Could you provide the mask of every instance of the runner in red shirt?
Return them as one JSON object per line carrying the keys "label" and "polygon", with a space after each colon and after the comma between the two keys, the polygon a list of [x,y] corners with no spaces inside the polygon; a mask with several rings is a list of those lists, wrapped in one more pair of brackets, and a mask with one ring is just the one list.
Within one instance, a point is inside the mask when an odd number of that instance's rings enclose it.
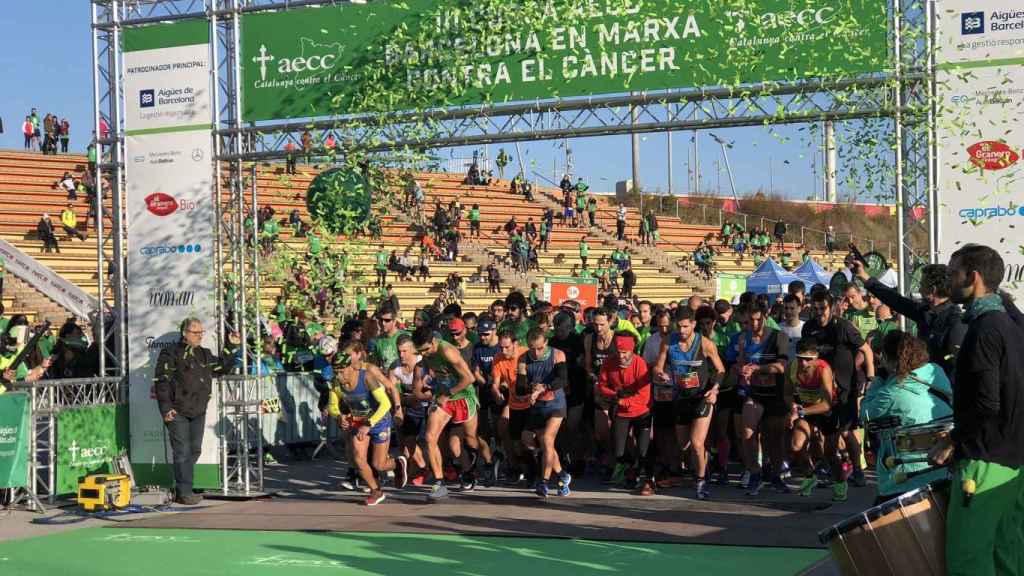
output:
{"label": "runner in red shirt", "polygon": [[[629,468],[635,469],[642,464],[643,476],[640,483],[640,495],[650,495],[654,493],[653,473],[654,461],[648,455],[651,438],[652,417],[650,412],[651,390],[648,368],[644,358],[634,353],[637,343],[635,336],[628,332],[617,332],[614,337],[615,353],[606,358],[600,372],[598,382],[598,394],[613,405],[612,440],[617,463],[612,478],[618,482]],[[637,454],[632,458],[626,456],[626,441],[631,431],[634,436]]]}

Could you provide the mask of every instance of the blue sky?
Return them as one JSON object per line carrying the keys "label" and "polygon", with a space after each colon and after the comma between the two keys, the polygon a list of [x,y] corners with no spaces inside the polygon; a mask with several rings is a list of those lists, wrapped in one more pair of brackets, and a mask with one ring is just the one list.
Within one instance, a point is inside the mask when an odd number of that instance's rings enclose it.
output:
{"label": "blue sky", "polygon": [[[22,148],[21,123],[34,105],[42,116],[49,112],[67,117],[71,124],[71,145],[74,151],[83,151],[91,134],[92,76],[89,3],[85,0],[37,0],[31,3],[11,2],[4,6],[4,34],[0,39],[0,71],[6,81],[0,84],[0,109],[5,131],[0,137],[0,148]],[[814,150],[806,131],[796,126],[783,126],[771,131],[761,127],[714,130],[717,135],[736,143],[729,153],[737,188],[741,195],[774,185],[774,192],[799,200],[821,191],[822,170],[820,154]],[[616,181],[631,178],[630,136],[616,136],[570,140],[576,173],[584,176],[596,191],[613,191]],[[641,136],[641,183],[645,190],[668,190],[666,134],[646,134]],[[700,135],[702,191],[716,193],[719,187],[718,161],[723,196],[731,193],[720,149],[706,132]],[[676,194],[688,192],[692,133],[673,133],[673,189]],[[564,161],[564,150],[559,142],[530,142],[522,145],[525,161],[550,178],[553,157],[560,167]],[[452,153],[462,156],[471,154],[462,148]],[[817,180],[811,162],[817,157]],[[840,198],[846,195],[840,178]],[[491,155],[497,154],[497,147],[491,146]],[[511,154],[515,146],[505,146]]]}

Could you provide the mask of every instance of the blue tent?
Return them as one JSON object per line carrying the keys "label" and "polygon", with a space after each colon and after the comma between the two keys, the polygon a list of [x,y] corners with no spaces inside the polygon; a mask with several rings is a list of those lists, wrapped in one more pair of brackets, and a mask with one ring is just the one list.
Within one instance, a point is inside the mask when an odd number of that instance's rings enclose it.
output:
{"label": "blue tent", "polygon": [[812,259],[804,263],[792,273],[805,283],[808,291],[815,284],[821,284],[825,286],[829,286],[832,275],[824,270],[817,262]]}
{"label": "blue tent", "polygon": [[768,259],[753,273],[747,279],[747,290],[756,294],[773,294],[786,293],[789,283],[800,278],[791,273],[786,271],[777,263],[773,259]]}

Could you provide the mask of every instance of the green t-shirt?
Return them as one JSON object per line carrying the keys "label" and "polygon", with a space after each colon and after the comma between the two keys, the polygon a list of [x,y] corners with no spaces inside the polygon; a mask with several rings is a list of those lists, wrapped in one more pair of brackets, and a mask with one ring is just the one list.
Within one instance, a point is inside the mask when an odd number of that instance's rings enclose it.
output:
{"label": "green t-shirt", "polygon": [[595,198],[591,198],[588,203],[588,212],[596,212],[597,208],[597,202]]}
{"label": "green t-shirt", "polygon": [[577,190],[580,192],[585,192],[589,190],[589,186],[583,182],[578,182],[576,185]]}
{"label": "green t-shirt", "polygon": [[365,294],[360,293],[356,295],[356,300],[357,310],[361,312],[367,311],[368,307],[368,300]]}
{"label": "green t-shirt", "polygon": [[859,311],[850,306],[843,317],[852,323],[857,329],[861,336],[865,341],[869,341],[869,334],[878,328],[878,322],[873,310],[867,305],[864,309]]}
{"label": "green t-shirt", "polygon": [[383,251],[378,251],[375,256],[376,260],[375,267],[376,270],[386,270],[389,256],[387,252]]}
{"label": "green t-shirt", "polygon": [[731,234],[731,227],[727,224],[723,226],[722,231],[722,235],[725,236],[730,236]]}
{"label": "green t-shirt", "polygon": [[870,343],[873,350],[881,350],[885,337],[891,332],[900,328],[898,322],[892,319],[888,319],[877,323],[877,327],[872,334]]}
{"label": "green t-shirt", "polygon": [[320,238],[314,233],[309,233],[308,238],[309,252],[313,255],[318,255],[321,251],[322,247]]}
{"label": "green t-shirt", "polygon": [[480,221],[480,211],[476,208],[470,209],[469,218],[470,221],[475,223]]}
{"label": "green t-shirt", "polygon": [[776,330],[781,330],[781,327],[775,319],[769,316],[765,317],[765,325],[770,328]]}
{"label": "green t-shirt", "polygon": [[535,305],[538,300],[537,290],[535,289],[531,289],[528,298],[528,300],[531,305]]}
{"label": "green t-shirt", "polygon": [[370,340],[371,360],[381,369],[386,372],[399,357],[397,346],[397,339],[403,334],[409,334],[402,330],[398,330],[393,336],[378,336]]}
{"label": "green t-shirt", "polygon": [[590,270],[585,268],[585,269],[580,270],[578,276],[580,278],[588,278],[586,279],[592,278],[592,274]]}
{"label": "green t-shirt", "polygon": [[539,231],[540,236],[546,236],[547,232],[547,226],[546,221],[542,220],[540,224]]}
{"label": "green t-shirt", "polygon": [[527,337],[529,330],[533,327],[533,323],[529,319],[521,318],[519,322],[513,322],[512,320],[508,319],[502,321],[498,328],[499,332],[508,329],[514,334],[518,342],[522,345],[527,345]]}
{"label": "green t-shirt", "polygon": [[578,194],[576,201],[576,206],[579,211],[583,211],[586,208],[587,202],[586,196],[582,194]]}
{"label": "green t-shirt", "polygon": [[579,244],[579,251],[580,257],[588,257],[589,253],[589,247],[586,242],[581,241]]}

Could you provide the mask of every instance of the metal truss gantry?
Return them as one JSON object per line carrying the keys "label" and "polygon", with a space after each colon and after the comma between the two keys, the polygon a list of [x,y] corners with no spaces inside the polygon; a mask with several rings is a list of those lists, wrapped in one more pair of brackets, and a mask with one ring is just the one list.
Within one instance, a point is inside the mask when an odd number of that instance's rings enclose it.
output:
{"label": "metal truss gantry", "polygon": [[[103,117],[111,128],[111,135],[100,142],[111,159],[100,166],[109,177],[116,210],[113,243],[119,264],[124,227],[120,202],[123,177],[121,103],[123,99],[118,38],[123,28],[188,19],[204,19],[210,24],[214,90],[214,202],[217,207],[215,252],[218,285],[223,287],[229,269],[235,284],[236,302],[225,302],[218,296],[219,336],[223,343],[225,310],[232,310],[245,347],[250,332],[259,337],[260,323],[245,299],[258,293],[259,263],[256,243],[246,243],[246,219],[259,210],[254,171],[247,174],[243,163],[284,158],[289,142],[301,150],[301,133],[315,129],[322,140],[330,133],[346,148],[373,151],[438,148],[469,145],[679,130],[705,130],[725,127],[843,121],[877,118],[892,119],[896,175],[894,184],[901,244],[898,260],[902,288],[907,286],[908,265],[922,254],[933,258],[937,246],[934,119],[933,0],[885,0],[889,6],[892,54],[891,69],[868,77],[839,81],[764,84],[729,88],[697,88],[618,95],[393,113],[376,119],[357,115],[245,124],[241,106],[240,17],[246,13],[295,9],[313,5],[342,4],[327,0],[93,0],[96,125]],[[110,290],[117,310],[123,312],[124,284],[120,266],[116,266]],[[921,227],[928,229],[926,245],[914,245],[909,239]],[[926,207],[926,219],[914,220],[914,208]],[[124,358],[123,338],[119,338],[118,360]],[[102,251],[97,259],[102,283]],[[123,313],[116,328],[123,335]],[[253,361],[246,351],[243,362]]]}

